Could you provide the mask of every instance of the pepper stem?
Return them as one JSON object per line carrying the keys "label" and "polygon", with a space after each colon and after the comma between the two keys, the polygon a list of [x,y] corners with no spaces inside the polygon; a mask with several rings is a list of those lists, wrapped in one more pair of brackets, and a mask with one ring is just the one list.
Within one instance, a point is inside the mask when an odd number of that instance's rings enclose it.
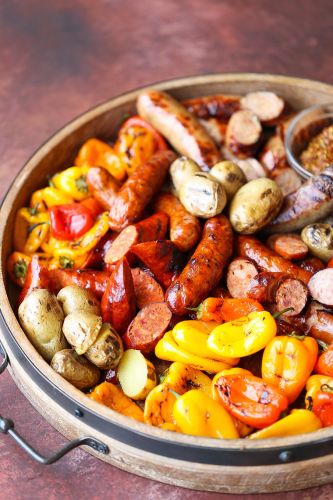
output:
{"label": "pepper stem", "polygon": [[272,315],[273,317],[273,318],[277,319],[278,318],[282,315],[289,311],[294,311],[294,308],[292,307],[288,307],[290,308],[285,308],[284,310],[280,311],[277,312]]}

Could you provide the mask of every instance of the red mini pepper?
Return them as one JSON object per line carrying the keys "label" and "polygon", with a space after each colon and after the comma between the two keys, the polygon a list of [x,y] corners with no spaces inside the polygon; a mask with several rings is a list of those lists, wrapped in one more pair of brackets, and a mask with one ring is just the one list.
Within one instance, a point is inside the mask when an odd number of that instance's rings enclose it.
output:
{"label": "red mini pepper", "polygon": [[71,203],[49,207],[51,231],[54,237],[60,240],[71,241],[81,236],[89,230],[93,226],[94,218],[91,210],[81,203]]}
{"label": "red mini pepper", "polygon": [[155,141],[156,147],[156,151],[161,151],[169,149],[167,144],[163,137],[159,133],[155,128],[142,118],[139,116],[132,116],[124,122],[120,130],[119,134],[125,132],[123,131],[131,127],[140,127],[145,129],[149,131],[153,136]]}
{"label": "red mini pepper", "polygon": [[326,375],[332,377],[333,377],[333,344],[332,344],[328,346],[328,347],[319,357],[316,364],[315,368],[315,372],[322,375]]}
{"label": "red mini pepper", "polygon": [[326,384],[323,384],[320,391],[315,394],[312,398],[312,410],[317,416],[321,421],[324,427],[328,427],[333,425],[333,389]]}

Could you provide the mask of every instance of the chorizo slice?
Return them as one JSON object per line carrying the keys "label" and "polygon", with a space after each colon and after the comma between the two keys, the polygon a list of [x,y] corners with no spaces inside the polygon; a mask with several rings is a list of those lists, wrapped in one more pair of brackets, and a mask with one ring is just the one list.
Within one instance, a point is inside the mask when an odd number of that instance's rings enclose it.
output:
{"label": "chorizo slice", "polygon": [[164,293],[161,286],[157,282],[152,276],[140,268],[131,269],[137,305],[139,309],[145,308],[145,306],[155,302],[164,302]]}
{"label": "chorizo slice", "polygon": [[135,224],[128,226],[119,233],[110,246],[105,255],[104,259],[107,264],[111,264],[116,262],[125,256],[128,257],[131,248],[135,245],[143,242],[163,239],[165,236],[167,231],[169,218],[167,214],[163,212],[159,212]]}
{"label": "chorizo slice", "polygon": [[268,91],[255,91],[247,94],[241,98],[241,108],[251,110],[255,114],[256,114],[261,122],[266,125],[276,125],[279,121],[285,110],[285,101],[275,93]]}
{"label": "chorizo slice", "polygon": [[192,113],[195,117],[204,119],[215,118],[227,123],[233,113],[240,109],[240,97],[235,95],[225,95],[219,94],[217,95],[205,96],[184,100],[182,103],[188,111]]}
{"label": "chorizo slice", "polygon": [[109,214],[109,224],[111,229],[119,232],[127,226],[140,220],[146,207],[150,202],[156,193],[160,190],[168,172],[171,164],[176,158],[175,153],[169,150],[156,153],[145,163],[137,167],[135,171],[128,178],[119,190],[116,196],[113,198]]}
{"label": "chorizo slice", "polygon": [[104,293],[101,300],[101,306],[103,322],[110,323],[116,330],[120,334],[124,334],[129,324],[135,315],[136,309],[136,301],[132,273],[126,258],[123,258],[118,262],[114,271],[109,279]]}
{"label": "chorizo slice", "polygon": [[302,259],[306,256],[308,252],[308,248],[299,235],[290,233],[291,234],[278,234],[272,235],[267,239],[266,244],[274,251],[281,256],[287,259],[292,260]]}
{"label": "chorizo slice", "polygon": [[247,158],[255,155],[259,147],[262,136],[262,128],[259,119],[252,111],[243,109],[235,112],[231,117],[228,123],[226,133],[226,147],[230,152],[233,155],[239,158]]}
{"label": "chorizo slice", "polygon": [[152,241],[139,244],[132,247],[131,251],[153,274],[156,279],[164,288],[168,288],[175,279],[178,276],[183,265],[183,255],[180,253],[172,242],[168,240],[164,240],[160,241]]}
{"label": "chorizo slice", "polygon": [[225,268],[233,252],[233,233],[229,220],[223,215],[219,215],[211,218],[205,223],[201,240],[189,261],[176,281],[170,286],[166,292],[166,300],[169,307],[173,313],[181,316],[187,314],[190,308],[198,306],[201,301],[208,296],[208,293],[217,286],[223,274]]}
{"label": "chorizo slice", "polygon": [[287,274],[302,281],[306,284],[308,283],[312,275],[309,271],[301,268],[294,263],[282,257],[255,238],[251,236],[240,235],[237,240],[237,254],[241,257],[249,259],[256,263],[260,270],[269,272],[271,273],[278,272]]}
{"label": "chorizo slice", "polygon": [[112,202],[116,195],[119,189],[119,184],[115,178],[104,168],[100,167],[92,167],[87,171],[86,181],[92,194],[104,209],[108,210],[111,208]]}
{"label": "chorizo slice", "polygon": [[170,311],[165,302],[157,302],[146,306],[137,314],[129,326],[123,338],[124,343],[128,349],[136,349],[141,351],[144,353],[149,353],[153,351],[157,343],[162,337],[168,327],[172,317],[171,311]]}
{"label": "chorizo slice", "polygon": [[163,135],[178,153],[188,157],[193,160],[204,170],[208,170],[221,159],[221,154],[214,142],[203,127],[191,113],[181,104],[166,93],[156,90],[152,90],[139,95],[137,102],[137,107],[139,114]]}
{"label": "chorizo slice", "polygon": [[[179,250],[186,252],[195,246],[200,238],[201,232],[201,226],[197,217],[189,213],[178,199],[173,195],[169,193],[160,193],[154,203],[154,209],[166,213],[170,220],[170,239]],[[153,239],[161,239],[165,236]]]}
{"label": "chorizo slice", "polygon": [[226,276],[227,287],[229,291],[231,296],[235,298],[246,298],[248,289],[250,285],[251,280],[258,274],[258,269],[255,263],[248,259],[244,258],[235,258],[230,264],[227,271],[227,278]]}

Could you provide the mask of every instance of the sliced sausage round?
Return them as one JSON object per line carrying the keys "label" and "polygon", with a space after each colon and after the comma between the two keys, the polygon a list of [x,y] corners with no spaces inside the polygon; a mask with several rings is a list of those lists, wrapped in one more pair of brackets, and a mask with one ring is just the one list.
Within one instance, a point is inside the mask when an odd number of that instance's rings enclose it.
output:
{"label": "sliced sausage round", "polygon": [[230,264],[228,268],[226,282],[227,280],[227,287],[232,297],[237,298],[247,298],[247,292],[249,288],[251,280],[258,274],[258,269],[256,265],[250,260],[245,258],[235,258]]}

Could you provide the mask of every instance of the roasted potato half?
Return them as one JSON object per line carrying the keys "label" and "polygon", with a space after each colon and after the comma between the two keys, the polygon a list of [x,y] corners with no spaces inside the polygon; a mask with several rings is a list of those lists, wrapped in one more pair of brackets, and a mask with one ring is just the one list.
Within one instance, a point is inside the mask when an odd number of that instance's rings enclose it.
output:
{"label": "roasted potato half", "polygon": [[66,316],[67,315],[77,310],[83,310],[100,316],[101,311],[100,304],[91,291],[72,285],[70,285],[65,287],[60,290],[57,296],[58,301],[62,304],[63,310]]}
{"label": "roasted potato half", "polygon": [[76,310],[76,311],[66,316],[63,326],[63,333],[68,341],[74,348],[79,355],[84,354],[95,342],[102,326],[102,320],[101,316],[82,310]]}
{"label": "roasted potato half", "polygon": [[100,372],[98,368],[91,363],[84,357],[77,354],[74,349],[63,349],[55,354],[51,362],[51,367],[60,375],[79,389],[84,390],[92,387],[97,384],[100,378]]}
{"label": "roasted potato half", "polygon": [[308,247],[311,253],[325,262],[328,262],[333,256],[333,228],[331,224],[323,223],[315,223],[306,226],[302,231],[301,237],[304,242]]}
{"label": "roasted potato half", "polygon": [[49,362],[51,361],[56,352],[68,347],[66,340],[62,332],[62,328],[64,319],[64,313],[55,295],[45,289],[36,289],[26,296],[20,305],[18,310],[18,314],[21,325],[30,341],[45,360]]}
{"label": "roasted potato half", "polygon": [[123,354],[123,346],[121,338],[109,323],[104,323],[95,342],[93,344],[85,353],[85,357],[100,369],[107,370],[117,367]]}

